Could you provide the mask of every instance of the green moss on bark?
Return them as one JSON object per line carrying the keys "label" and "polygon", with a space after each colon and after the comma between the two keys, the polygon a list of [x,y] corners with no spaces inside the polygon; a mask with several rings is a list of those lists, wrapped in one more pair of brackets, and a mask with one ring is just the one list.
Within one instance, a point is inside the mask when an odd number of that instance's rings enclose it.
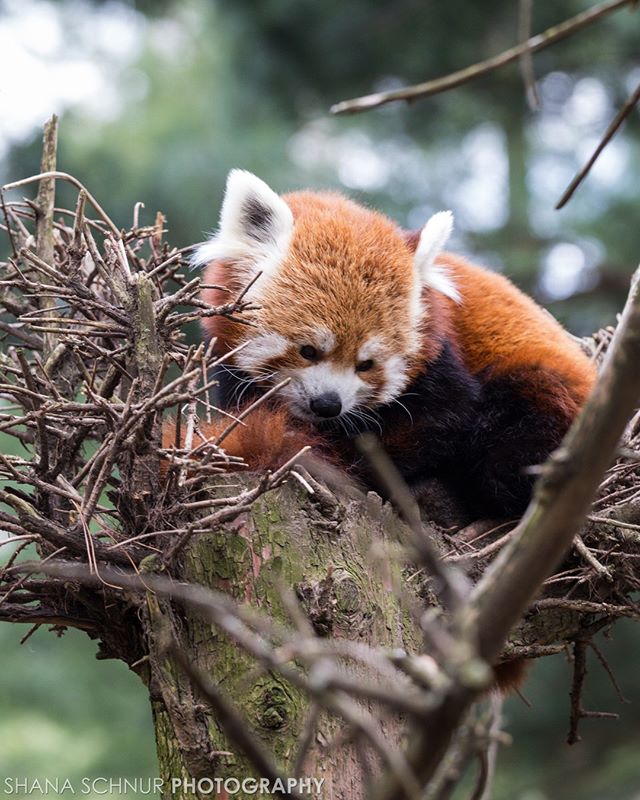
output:
{"label": "green moss on bark", "polygon": [[[257,608],[279,623],[290,624],[282,599],[283,588],[294,589],[317,632],[383,646],[416,649],[420,637],[402,600],[391,588],[400,578],[400,567],[379,555],[401,523],[378,500],[348,501],[339,524],[327,518],[327,510],[297,487],[285,486],[260,498],[251,509],[221,530],[200,536],[191,543],[184,555],[181,579],[226,591],[239,600]],[[240,710],[254,734],[272,752],[285,774],[292,770],[309,707],[308,698],[275,673],[263,671],[234,641],[185,609],[181,635],[193,663],[208,675]],[[340,730],[341,722],[323,714],[303,771],[307,776],[323,777],[337,789],[348,784],[351,799],[362,799],[356,753],[349,746],[321,753],[320,742],[329,742]],[[220,755],[210,773],[220,777],[247,777],[255,774],[243,753],[235,752],[230,756]],[[159,750],[164,775],[176,770],[178,749],[166,739],[170,732],[161,720]],[[203,710],[212,751],[233,751],[214,715]],[[401,736],[402,720],[389,720],[385,727],[391,738]]]}

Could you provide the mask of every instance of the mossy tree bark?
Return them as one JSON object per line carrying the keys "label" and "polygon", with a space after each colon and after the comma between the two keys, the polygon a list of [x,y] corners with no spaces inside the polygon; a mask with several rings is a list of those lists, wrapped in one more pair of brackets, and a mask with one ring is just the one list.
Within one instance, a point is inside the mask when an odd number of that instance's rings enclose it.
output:
{"label": "mossy tree bark", "polygon": [[[316,634],[416,652],[420,641],[419,627],[411,615],[407,595],[394,590],[400,580],[400,565],[388,557],[387,545],[394,542],[401,522],[373,493],[365,499],[340,502],[310,496],[293,484],[268,493],[224,530],[196,538],[184,554],[180,576],[184,581],[222,590],[268,614],[275,622],[292,623],[282,593],[293,588]],[[324,779],[328,797],[366,798],[357,748],[354,744],[329,745],[342,732],[340,719],[323,714],[318,719],[304,763],[296,763],[305,727],[312,711],[306,694],[273,672],[256,669],[255,659],[189,609],[176,609],[150,598],[147,607],[152,689],[164,702],[153,701],[160,770],[166,788],[176,776],[245,778],[256,774],[247,757],[230,745],[221,726],[190,685],[159,653],[160,625],[170,625],[188,659],[201,672],[207,675],[242,713],[253,735],[272,753],[285,774]],[[392,745],[400,745],[404,720],[389,714],[380,716],[380,731]],[[172,797],[193,798],[187,785]],[[362,681],[371,678],[362,670]]]}

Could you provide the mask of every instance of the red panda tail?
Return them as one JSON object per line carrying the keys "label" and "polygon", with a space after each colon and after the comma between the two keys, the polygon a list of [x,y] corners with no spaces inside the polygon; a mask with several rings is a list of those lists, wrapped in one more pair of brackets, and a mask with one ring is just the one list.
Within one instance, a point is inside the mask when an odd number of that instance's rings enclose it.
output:
{"label": "red panda tail", "polygon": [[[294,422],[285,409],[278,409],[259,407],[252,412],[225,436],[220,446],[228,456],[243,458],[244,464],[229,462],[228,471],[250,470],[255,471],[275,470],[284,464],[306,446],[321,446],[321,441],[310,432],[301,430]],[[207,441],[215,441],[234,421],[228,417],[220,417],[210,423],[199,421],[193,437],[193,447],[197,447]],[[171,420],[164,423],[162,433],[163,448],[169,450],[176,445],[176,422]],[[169,463],[166,459],[161,466],[163,474],[168,470]],[[184,446],[184,431],[180,433],[180,446]]]}
{"label": "red panda tail", "polygon": [[497,689],[505,695],[517,691],[523,684],[530,666],[530,659],[522,658],[517,658],[499,663],[493,666],[494,678],[494,684]]}

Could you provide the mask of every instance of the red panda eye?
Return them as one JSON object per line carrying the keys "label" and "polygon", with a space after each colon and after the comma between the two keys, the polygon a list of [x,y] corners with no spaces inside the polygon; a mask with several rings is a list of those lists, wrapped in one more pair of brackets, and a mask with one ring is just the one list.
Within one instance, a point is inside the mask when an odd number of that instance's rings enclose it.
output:
{"label": "red panda eye", "polygon": [[319,358],[319,354],[318,350],[314,347],[310,345],[305,345],[300,348],[300,355],[307,360],[312,361],[317,361]]}
{"label": "red panda eye", "polygon": [[368,371],[372,369],[374,365],[373,359],[367,359],[358,363],[355,368],[357,372],[364,372]]}

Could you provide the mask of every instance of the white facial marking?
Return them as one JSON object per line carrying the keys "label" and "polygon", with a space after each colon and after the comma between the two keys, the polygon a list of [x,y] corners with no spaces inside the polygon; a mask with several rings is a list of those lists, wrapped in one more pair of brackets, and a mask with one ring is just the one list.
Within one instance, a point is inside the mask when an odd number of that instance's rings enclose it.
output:
{"label": "white facial marking", "polygon": [[376,356],[380,356],[383,346],[383,342],[381,337],[375,336],[370,339],[361,346],[358,352],[358,356],[357,357],[358,361],[364,361],[370,359],[375,360]]}
{"label": "white facial marking", "polygon": [[384,389],[381,393],[379,402],[384,404],[389,402],[397,397],[405,388],[407,383],[406,364],[405,359],[397,354],[387,359],[383,362],[384,367],[385,381]]}
{"label": "white facial marking", "polygon": [[[438,291],[459,303],[461,299],[460,295],[446,268],[435,263],[436,258],[442,251],[451,234],[453,227],[453,214],[449,211],[443,211],[435,214],[429,219],[422,230],[414,258],[414,263],[420,278],[421,286],[428,286]],[[419,304],[419,293],[417,299],[414,292],[413,305]]]}
{"label": "white facial marking", "polygon": [[282,394],[289,400],[292,412],[297,416],[310,417],[309,406],[310,400],[328,392],[336,392],[340,398],[342,405],[342,414],[348,413],[353,407],[366,398],[369,392],[369,388],[353,370],[337,367],[328,362],[323,362],[294,371],[291,383],[282,389]]}
{"label": "white facial marking", "polygon": [[368,340],[360,349],[358,353],[358,361],[370,359],[383,366],[385,381],[384,385],[376,401],[382,404],[389,402],[399,395],[406,386],[407,380],[405,358],[399,355],[385,356],[384,342],[381,337],[376,336]]}
{"label": "white facial marking", "polygon": [[284,355],[290,345],[289,340],[283,336],[273,332],[259,334],[250,340],[248,345],[235,355],[235,360],[238,366],[245,371],[250,373],[263,368],[270,359]]}
{"label": "white facial marking", "polygon": [[336,342],[336,337],[328,328],[320,326],[314,331],[313,338],[313,343],[317,345],[320,351],[325,354],[329,353],[334,349]]}
{"label": "white facial marking", "polygon": [[250,291],[253,298],[262,290],[265,281],[261,278],[270,276],[281,262],[288,251],[293,231],[293,215],[287,204],[268,185],[251,173],[237,169],[230,172],[227,181],[218,230],[208,241],[197,249],[192,260],[194,265],[202,265],[217,259],[228,259],[234,261],[239,273],[249,281],[260,271],[264,274],[257,282],[259,289]]}

